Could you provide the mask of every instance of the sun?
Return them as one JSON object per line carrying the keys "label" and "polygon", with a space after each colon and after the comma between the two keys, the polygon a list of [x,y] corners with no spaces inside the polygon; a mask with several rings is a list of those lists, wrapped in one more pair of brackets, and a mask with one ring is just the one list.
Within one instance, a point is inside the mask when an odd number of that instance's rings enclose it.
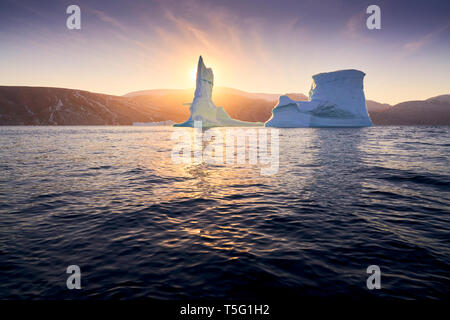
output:
{"label": "sun", "polygon": [[196,76],[197,70],[198,69],[194,68],[190,71],[190,79],[195,82],[196,80]]}

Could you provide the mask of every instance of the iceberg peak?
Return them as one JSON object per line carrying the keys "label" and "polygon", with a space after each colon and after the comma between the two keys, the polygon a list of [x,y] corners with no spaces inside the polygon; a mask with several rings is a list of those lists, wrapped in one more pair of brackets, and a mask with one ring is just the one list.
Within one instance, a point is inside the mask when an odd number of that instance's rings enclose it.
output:
{"label": "iceberg peak", "polygon": [[202,56],[200,56],[198,62],[196,80],[196,87],[193,101],[190,107],[190,116],[188,120],[183,123],[173,125],[177,127],[194,127],[194,121],[202,121],[202,127],[237,126],[263,126],[263,123],[255,122],[247,122],[236,120],[231,118],[222,107],[216,107],[212,100],[212,92],[214,84],[214,77],[212,69],[205,66]]}

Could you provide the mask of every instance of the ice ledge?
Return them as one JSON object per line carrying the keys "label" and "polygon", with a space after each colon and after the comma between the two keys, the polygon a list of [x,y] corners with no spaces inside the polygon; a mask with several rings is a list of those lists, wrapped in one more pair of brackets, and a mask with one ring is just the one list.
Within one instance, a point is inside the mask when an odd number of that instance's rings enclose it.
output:
{"label": "ice ledge", "polygon": [[313,76],[313,83],[311,88],[309,101],[295,101],[286,96],[280,96],[279,101],[273,110],[271,119],[264,124],[269,127],[358,127],[373,126],[368,114],[366,106],[363,88],[363,80],[365,73],[361,71],[353,69],[324,73],[320,73]]}

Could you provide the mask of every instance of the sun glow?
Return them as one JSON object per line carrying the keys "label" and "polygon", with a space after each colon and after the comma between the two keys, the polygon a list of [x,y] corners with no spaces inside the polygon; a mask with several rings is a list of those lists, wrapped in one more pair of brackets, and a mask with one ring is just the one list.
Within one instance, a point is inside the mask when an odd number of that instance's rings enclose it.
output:
{"label": "sun glow", "polygon": [[197,69],[195,68],[191,70],[190,73],[190,80],[194,81],[195,83],[196,77]]}

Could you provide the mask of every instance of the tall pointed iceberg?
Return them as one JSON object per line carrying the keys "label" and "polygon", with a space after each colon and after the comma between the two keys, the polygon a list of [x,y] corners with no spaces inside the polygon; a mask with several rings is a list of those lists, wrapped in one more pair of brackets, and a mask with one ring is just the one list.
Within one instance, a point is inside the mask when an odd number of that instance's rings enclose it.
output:
{"label": "tall pointed iceberg", "polygon": [[272,117],[266,122],[265,126],[270,127],[364,127],[373,125],[367,111],[363,86],[363,79],[366,74],[358,70],[351,69],[313,75],[313,83],[310,92],[310,97],[309,101],[295,101],[286,96],[280,96],[278,103],[272,111]]}
{"label": "tall pointed iceberg", "polygon": [[249,126],[262,126],[265,124],[258,122],[247,122],[236,120],[231,118],[222,107],[216,107],[212,100],[212,91],[214,83],[214,76],[211,68],[206,68],[206,67],[201,56],[200,55],[198,63],[196,82],[196,88],[194,98],[190,108],[190,116],[188,120],[183,123],[173,125],[177,127],[194,127],[194,121],[202,121],[202,127],[242,126],[244,127]]}

